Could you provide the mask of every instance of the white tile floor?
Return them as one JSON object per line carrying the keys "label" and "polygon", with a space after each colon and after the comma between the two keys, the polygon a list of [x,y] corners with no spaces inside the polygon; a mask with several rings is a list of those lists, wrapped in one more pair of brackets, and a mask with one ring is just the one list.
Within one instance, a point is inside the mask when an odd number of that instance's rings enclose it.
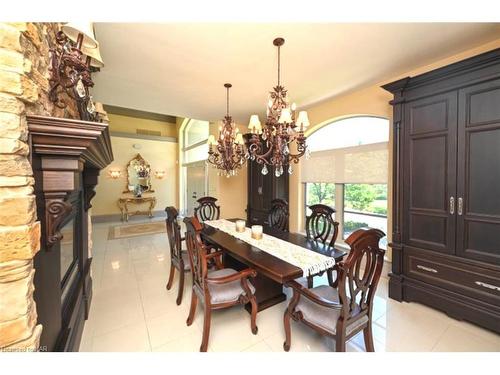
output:
{"label": "white tile floor", "polygon": [[[185,324],[190,302],[190,280],[188,276],[181,306],[175,304],[178,276],[170,292],[165,289],[170,264],[167,237],[163,234],[138,237],[119,240],[107,240],[109,226],[121,223],[94,224],[93,233],[93,255],[92,272],[94,283],[94,295],[89,319],[85,325],[80,351],[198,351],[201,340],[203,319],[199,305],[194,324],[189,327]],[[373,327],[376,351],[500,351],[500,336],[471,324],[455,320],[438,311],[416,303],[399,303],[387,297],[387,279],[382,277],[376,296]],[[246,351],[255,352],[282,351],[284,336],[282,317],[286,301],[259,313],[257,317],[258,335],[251,334],[249,315],[241,306],[213,313],[209,347],[209,351]],[[292,323],[292,351],[330,351],[334,349],[334,342],[317,334],[302,324]],[[361,333],[348,343],[347,351],[365,351]]]}

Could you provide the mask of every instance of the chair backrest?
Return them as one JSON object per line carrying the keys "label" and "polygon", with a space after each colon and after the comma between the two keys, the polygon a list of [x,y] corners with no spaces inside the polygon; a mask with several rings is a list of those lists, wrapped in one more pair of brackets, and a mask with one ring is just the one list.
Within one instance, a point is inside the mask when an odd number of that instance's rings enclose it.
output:
{"label": "chair backrest", "polygon": [[197,219],[201,222],[211,220],[218,220],[220,217],[220,206],[216,205],[217,198],[208,196],[202,197],[196,201],[200,204],[194,210],[194,214]]}
{"label": "chair backrest", "polygon": [[339,222],[334,221],[333,216],[335,209],[323,204],[315,204],[308,207],[312,211],[310,215],[306,217],[306,230],[307,238],[318,241],[320,241],[325,244],[331,236],[331,238],[328,244],[334,246],[338,233]]}
{"label": "chair backrest", "polygon": [[201,238],[201,231],[203,227],[199,220],[195,217],[187,217],[183,220],[186,225],[186,234],[185,239],[188,252],[193,279],[193,283],[203,291],[204,291],[205,281],[207,274],[207,270],[208,270],[206,258],[207,250]]}
{"label": "chair backrest", "polygon": [[385,233],[377,229],[364,228],[356,230],[344,241],[349,245],[351,249],[346,259],[338,263],[338,288],[340,301],[343,305],[342,313],[346,319],[361,313],[371,314],[372,307],[376,289],[381,275],[383,264],[385,250],[379,248],[379,240],[384,237]]}
{"label": "chair backrest", "polygon": [[281,199],[273,199],[271,202],[271,209],[268,216],[268,222],[270,227],[273,228],[288,232],[289,230],[289,214],[288,201]]}
{"label": "chair backrest", "polygon": [[176,208],[171,206],[167,206],[165,210],[167,214],[166,223],[167,234],[169,242],[171,258],[181,262],[182,259],[181,251],[181,231],[180,226],[177,220],[178,216],[178,212]]}

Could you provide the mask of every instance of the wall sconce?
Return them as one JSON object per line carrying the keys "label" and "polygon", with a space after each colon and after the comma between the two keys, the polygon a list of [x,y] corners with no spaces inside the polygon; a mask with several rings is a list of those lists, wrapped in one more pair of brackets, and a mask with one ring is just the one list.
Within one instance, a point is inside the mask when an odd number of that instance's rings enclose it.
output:
{"label": "wall sconce", "polygon": [[104,66],[99,49],[99,45],[95,38],[92,23],[67,23],[61,27],[61,31],[56,34],[56,46],[50,49],[50,65],[49,69],[50,73],[49,81],[50,85],[49,98],[58,108],[65,108],[67,104],[64,99],[60,97],[61,93],[65,92],[79,104],[79,109],[82,119],[87,120],[93,120],[95,108],[88,89],[94,85],[91,76],[91,72],[97,71]]}
{"label": "wall sconce", "polygon": [[165,171],[163,170],[158,170],[154,172],[154,175],[156,179],[163,179],[165,176]]}
{"label": "wall sconce", "polygon": [[119,179],[121,176],[122,172],[119,170],[110,170],[108,173],[109,177],[112,179]]}

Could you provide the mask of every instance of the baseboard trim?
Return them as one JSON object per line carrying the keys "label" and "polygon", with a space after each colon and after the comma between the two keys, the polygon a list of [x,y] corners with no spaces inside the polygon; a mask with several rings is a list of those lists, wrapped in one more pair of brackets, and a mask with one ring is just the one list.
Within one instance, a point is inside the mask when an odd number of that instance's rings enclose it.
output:
{"label": "baseboard trim", "polygon": [[[92,215],[91,220],[93,224],[120,221],[123,215],[119,214],[106,214],[104,215]],[[153,217],[149,220],[154,220],[160,218],[166,218],[166,213],[162,210],[153,211]],[[128,222],[141,221],[148,218],[146,215],[135,215],[130,217]]]}

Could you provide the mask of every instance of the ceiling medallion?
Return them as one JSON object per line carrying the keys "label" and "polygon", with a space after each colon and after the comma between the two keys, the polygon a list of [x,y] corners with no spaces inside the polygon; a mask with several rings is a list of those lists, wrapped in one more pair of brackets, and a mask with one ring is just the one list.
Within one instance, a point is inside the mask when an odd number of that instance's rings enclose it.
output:
{"label": "ceiling medallion", "polygon": [[[268,166],[274,166],[275,177],[280,177],[286,169],[290,175],[292,172],[291,162],[298,163],[301,156],[305,155],[308,157],[308,151],[304,132],[309,124],[308,116],[306,111],[301,111],[297,114],[295,102],[289,105],[288,93],[284,86],[281,85],[280,78],[280,48],[284,43],[284,38],[277,38],[272,42],[278,49],[278,79],[277,84],[269,94],[267,109],[267,116],[264,127],[262,127],[258,115],[252,115],[248,127],[251,132],[250,136],[246,137],[248,150],[247,157],[263,165],[262,174],[268,174]],[[296,145],[296,153],[293,153],[290,147],[294,141]]]}
{"label": "ceiling medallion", "polygon": [[223,85],[227,89],[226,99],[226,114],[219,129],[219,134],[216,140],[214,135],[210,135],[208,141],[209,149],[207,162],[211,164],[219,170],[219,175],[224,175],[228,177],[236,175],[238,170],[245,163],[244,144],[243,138],[229,113],[229,90],[232,86],[229,82]]}

